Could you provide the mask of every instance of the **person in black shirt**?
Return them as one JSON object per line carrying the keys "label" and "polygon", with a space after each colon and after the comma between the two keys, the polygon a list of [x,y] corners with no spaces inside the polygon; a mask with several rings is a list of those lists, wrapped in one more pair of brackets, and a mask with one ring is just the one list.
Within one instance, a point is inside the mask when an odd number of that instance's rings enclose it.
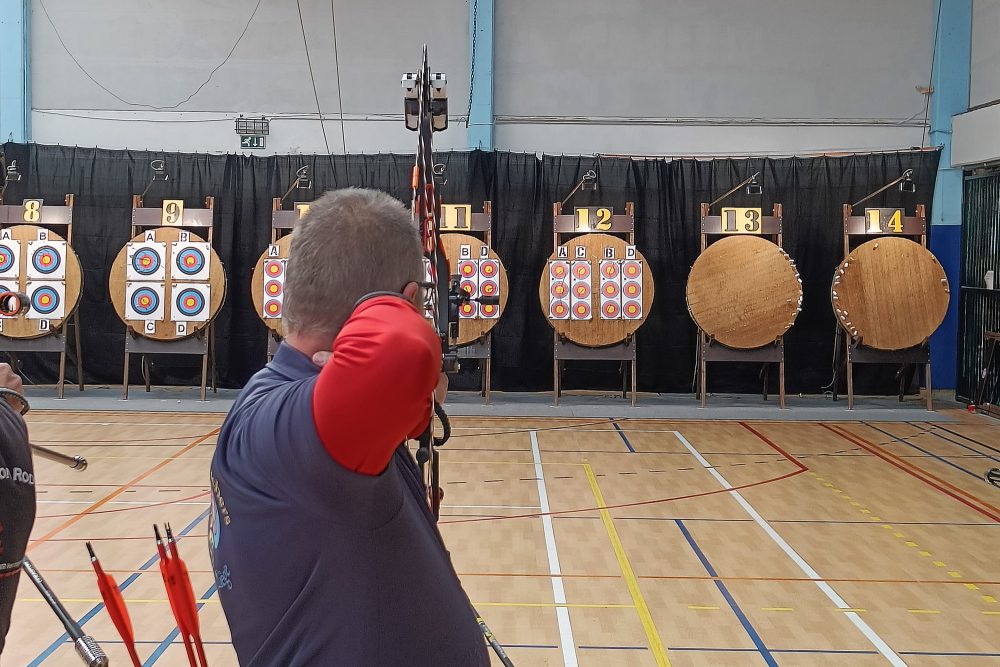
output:
{"label": "person in black shirt", "polygon": [[0,405],[0,654],[2,654],[10,624],[11,614],[26,549],[35,518],[36,504],[33,466],[26,424],[20,413],[25,404],[21,398],[23,392],[21,379],[8,364],[0,364]]}

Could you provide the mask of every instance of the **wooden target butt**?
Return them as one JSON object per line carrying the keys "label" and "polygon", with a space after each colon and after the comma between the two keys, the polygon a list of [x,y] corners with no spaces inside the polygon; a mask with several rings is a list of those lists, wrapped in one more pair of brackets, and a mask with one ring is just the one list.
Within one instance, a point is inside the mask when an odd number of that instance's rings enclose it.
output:
{"label": "wooden target butt", "polygon": [[777,245],[763,238],[752,236],[728,236],[713,243],[697,258],[690,272],[686,289],[686,301],[692,318],[700,329],[719,343],[735,349],[754,349],[773,343],[793,325],[802,304],[802,284],[798,273],[789,256]]}
{"label": "wooden target butt", "polygon": [[[460,317],[456,342],[457,346],[464,346],[479,340],[496,326],[503,314],[508,298],[508,281],[506,271],[498,255],[481,240],[473,236],[456,233],[447,233],[440,236],[449,265],[449,270],[453,276],[458,273],[461,286],[465,280],[469,279],[480,287],[488,283],[494,288],[498,287],[500,303],[495,308],[497,314],[493,317]],[[481,270],[470,269],[470,276],[463,275],[462,268],[463,246],[467,247],[467,258],[474,262],[480,260],[492,260],[491,266],[497,269],[496,276],[485,276]],[[473,303],[470,307],[474,312],[483,306]]]}
{"label": "wooden target butt", "polygon": [[[192,279],[177,268],[170,244],[181,241],[183,233],[191,243],[205,243],[204,239],[196,234],[174,227],[157,227],[146,231],[134,237],[129,243],[143,243],[150,234],[156,243],[165,245],[165,251],[160,259],[164,267],[163,277],[159,279],[143,280],[128,279],[127,274],[129,261],[128,244],[119,252],[114,261],[109,280],[109,293],[118,317],[135,333],[150,339],[162,341],[179,340],[195,334],[209,326],[218,313],[225,299],[227,284],[224,268],[220,259],[214,249],[208,247],[208,279]],[[162,318],[156,320],[151,331],[146,328],[147,320],[128,318],[126,311],[126,297],[129,283],[138,284],[156,289],[162,283]],[[182,290],[208,284],[209,288],[208,315],[204,321],[183,320],[175,316],[173,286],[174,282]],[[178,331],[178,321],[185,321],[185,331]]]}
{"label": "wooden target butt", "polygon": [[251,285],[251,295],[255,311],[265,325],[279,337],[283,337],[285,333],[282,319],[284,290],[285,264],[287,260],[293,235],[288,234],[269,245],[261,255],[254,268]]}
{"label": "wooden target butt", "polygon": [[[603,319],[601,315],[601,261],[607,258],[607,249],[612,249],[616,259],[625,259],[628,244],[623,239],[606,234],[584,234],[567,241],[558,247],[567,249],[566,258],[560,258],[558,250],[550,256],[542,272],[539,287],[539,297],[543,315],[558,335],[578,345],[588,347],[603,347],[613,345],[623,341],[638,330],[649,315],[654,295],[653,281],[649,264],[637,250],[635,259],[641,262],[641,315],[635,319]],[[550,263],[561,259],[571,262],[587,259],[591,266],[589,278],[591,288],[589,302],[591,306],[590,319],[552,319],[550,307],[553,299],[551,291]]]}
{"label": "wooden target butt", "polygon": [[888,351],[908,349],[920,345],[929,338],[944,320],[950,298],[947,277],[940,263],[928,249],[910,239],[894,237],[879,237],[856,247],[836,269],[831,290],[831,301],[839,325],[854,339],[871,348]]}
{"label": "wooden target butt", "polygon": [[[65,277],[48,277],[37,271],[29,280],[28,267],[33,260],[34,253],[47,253],[49,263],[52,258],[52,249],[46,250],[44,241],[39,241],[39,232],[47,234],[48,240],[61,244],[65,241],[64,237],[45,228],[33,225],[17,225],[6,229],[10,234],[10,240],[0,240],[0,262],[8,257],[13,245],[18,245],[17,271],[6,271],[8,278],[0,277],[0,286],[5,290],[23,292],[30,298],[36,289],[46,289],[35,296],[38,302],[27,312],[11,318],[2,318],[2,336],[19,339],[39,338],[58,331],[73,314],[79,303],[82,286],[82,273],[77,255],[69,244],[65,244],[65,252],[59,254],[58,261],[64,263],[64,274],[60,271],[57,275]],[[60,318],[41,318],[42,309],[54,306],[53,299],[62,299]],[[35,259],[42,271],[48,270],[48,266],[41,264],[41,254]],[[29,242],[35,242],[34,252],[29,251]]]}

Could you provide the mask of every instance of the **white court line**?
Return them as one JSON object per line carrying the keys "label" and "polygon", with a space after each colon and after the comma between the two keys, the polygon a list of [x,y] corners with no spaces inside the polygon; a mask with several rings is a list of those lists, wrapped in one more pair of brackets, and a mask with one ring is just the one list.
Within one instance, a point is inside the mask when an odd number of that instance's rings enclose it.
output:
{"label": "white court line", "polygon": [[[37,500],[36,504],[85,504],[89,505],[95,502],[92,500],[81,500],[77,501],[69,500]],[[160,500],[148,500],[146,501],[110,501],[103,504],[107,505],[149,505],[161,502]],[[210,504],[208,501],[199,502],[191,501],[183,501],[181,502],[170,502],[169,505],[195,505],[206,506]]]}
{"label": "white court line", "polygon": [[[687,440],[680,432],[674,431],[675,436],[709,473],[722,485],[760,527],[799,568],[809,579],[813,580],[816,585],[837,608],[842,610],[853,609],[833,589],[771,526],[745,499]],[[895,667],[907,667],[905,663],[869,625],[855,611],[847,611],[843,614],[860,630],[883,656]]]}
{"label": "white court line", "polygon": [[565,594],[551,516],[544,476],[536,432],[532,429],[530,436],[538,493],[540,501],[541,516],[551,578],[554,601],[558,605],[555,609],[560,633],[560,641],[565,667],[576,667],[578,663],[575,651],[575,645],[568,610],[565,606],[567,602]]}

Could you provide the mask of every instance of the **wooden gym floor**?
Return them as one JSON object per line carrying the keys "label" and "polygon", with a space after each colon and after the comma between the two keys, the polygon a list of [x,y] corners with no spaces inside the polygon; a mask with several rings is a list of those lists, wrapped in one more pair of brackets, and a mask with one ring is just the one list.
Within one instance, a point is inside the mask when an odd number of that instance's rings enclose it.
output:
{"label": "wooden gym floor", "polygon": [[[443,452],[446,498],[441,527],[467,591],[517,665],[970,665],[1000,665],[1000,492],[980,479],[985,468],[1000,464],[1000,422],[955,411],[952,423],[839,423],[510,418],[456,418],[456,436]],[[37,459],[38,515],[29,554],[68,608],[120,666],[129,663],[101,602],[83,542],[89,541],[125,591],[145,664],[185,665],[157,567],[150,524],[168,522],[184,537],[179,544],[201,601],[202,632],[212,665],[236,665],[205,549],[208,467],[222,414],[33,411],[29,416],[32,440],[89,458],[85,473]],[[78,665],[61,627],[29,581],[22,578],[3,665]]]}

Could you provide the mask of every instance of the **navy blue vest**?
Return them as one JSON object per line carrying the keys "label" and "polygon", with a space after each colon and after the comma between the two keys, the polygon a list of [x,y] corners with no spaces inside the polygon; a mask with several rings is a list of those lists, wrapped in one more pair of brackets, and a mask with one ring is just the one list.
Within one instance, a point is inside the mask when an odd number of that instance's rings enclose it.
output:
{"label": "navy blue vest", "polygon": [[381,476],[366,476],[342,468],[325,450],[313,424],[312,396],[318,369],[302,354],[283,343],[271,363],[252,378],[225,419],[211,467],[212,503],[209,528],[209,546],[221,600],[241,665],[288,667],[310,665],[440,667],[489,665],[485,644],[470,603],[461,586],[426,503],[418,468],[408,450],[401,446]]}

